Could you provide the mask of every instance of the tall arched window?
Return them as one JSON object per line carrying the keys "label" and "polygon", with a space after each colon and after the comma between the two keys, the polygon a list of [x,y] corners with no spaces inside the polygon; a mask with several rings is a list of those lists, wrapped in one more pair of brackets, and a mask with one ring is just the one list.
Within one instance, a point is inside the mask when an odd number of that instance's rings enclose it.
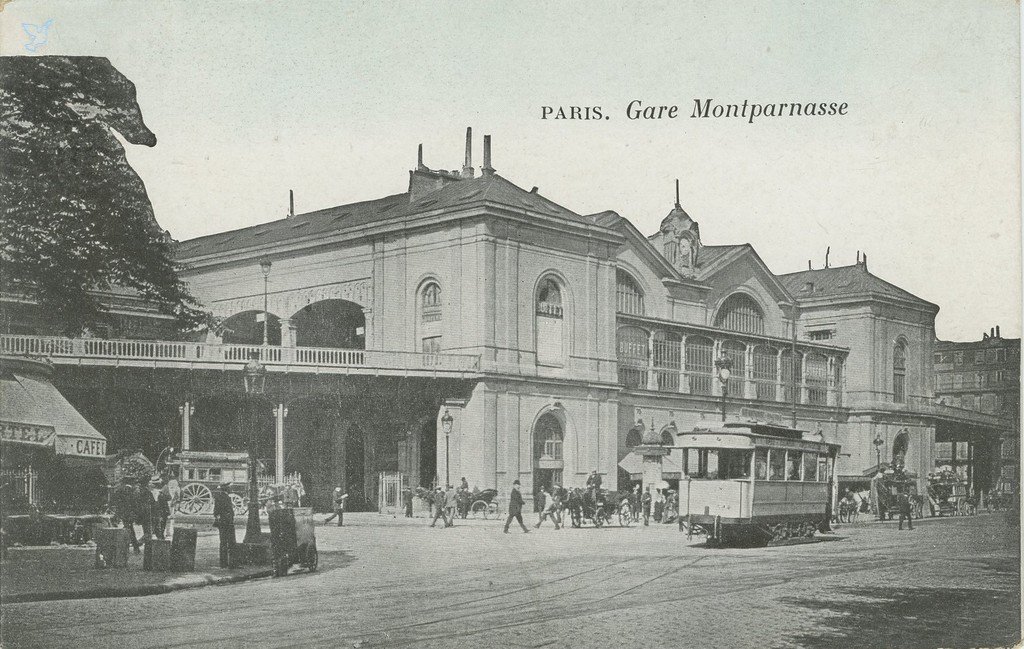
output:
{"label": "tall arched window", "polygon": [[819,405],[825,405],[827,401],[828,375],[828,358],[820,353],[809,353],[806,357],[805,362],[806,366],[805,370],[806,374],[805,378],[807,386],[807,397],[808,403]]}
{"label": "tall arched window", "polygon": [[657,376],[657,386],[658,390],[679,392],[679,381],[681,366],[681,335],[672,332],[656,331],[654,335],[653,348],[653,363]]}
{"label": "tall arched window", "polygon": [[421,291],[421,320],[424,322],[433,322],[441,320],[441,290],[439,286],[436,282],[428,282]]}
{"label": "tall arched window", "polygon": [[746,347],[743,343],[736,341],[730,340],[722,343],[721,348],[722,354],[731,361],[731,368],[727,393],[732,396],[745,397],[744,388],[746,372]]}
{"label": "tall arched window", "polygon": [[715,319],[715,326],[724,329],[745,333],[764,334],[764,315],[759,305],[750,297],[741,293],[736,293],[727,298],[721,306]]}
{"label": "tall arched window", "polygon": [[[435,355],[441,352],[442,334],[441,322],[442,318],[442,302],[440,285],[432,280],[425,283],[420,289],[418,302],[419,310],[419,339],[420,351],[425,354]],[[429,357],[425,361],[429,363],[437,360]]]}
{"label": "tall arched window", "polygon": [[783,400],[788,403],[794,401],[794,395],[798,401],[803,377],[802,356],[799,351],[794,354],[790,349],[783,349],[781,356],[781,367],[783,394]]}
{"label": "tall arched window", "polygon": [[618,370],[620,383],[630,388],[642,388],[646,387],[648,360],[648,333],[639,327],[625,326],[619,329],[617,333],[617,354]]}
{"label": "tall arched window", "polygon": [[753,363],[752,374],[755,385],[757,399],[774,401],[777,397],[778,365],[778,351],[770,346],[758,345],[753,352]]}
{"label": "tall arched window", "polygon": [[644,315],[644,303],[643,294],[636,282],[629,274],[621,270],[617,270],[617,311],[621,313],[637,315]]}
{"label": "tall arched window", "polygon": [[555,365],[564,365],[564,309],[561,286],[555,279],[550,277],[542,280],[539,285],[536,300],[536,340],[537,360],[538,364]]}
{"label": "tall arched window", "polygon": [[663,255],[670,264],[675,265],[679,249],[679,245],[677,241],[670,239],[666,239],[663,245]]}
{"label": "tall arched window", "polygon": [[901,340],[896,343],[893,350],[893,398],[896,403],[906,403],[906,344]]}
{"label": "tall arched window", "polygon": [[699,336],[687,337],[685,348],[685,364],[690,393],[707,395],[711,394],[712,379],[714,370],[713,355],[713,340]]}

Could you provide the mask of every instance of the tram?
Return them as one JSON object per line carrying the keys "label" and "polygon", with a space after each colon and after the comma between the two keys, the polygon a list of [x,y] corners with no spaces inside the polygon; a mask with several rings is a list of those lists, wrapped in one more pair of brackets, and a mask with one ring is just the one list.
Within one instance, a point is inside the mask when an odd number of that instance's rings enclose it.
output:
{"label": "tram", "polygon": [[840,445],[805,439],[802,431],[771,424],[751,423],[728,423],[716,428],[701,428],[679,435],[676,447],[682,449],[683,478],[680,482],[680,529],[700,527],[706,532],[710,546],[746,546],[773,545],[793,539],[811,537],[828,519],[829,503],[832,497],[834,468]]}

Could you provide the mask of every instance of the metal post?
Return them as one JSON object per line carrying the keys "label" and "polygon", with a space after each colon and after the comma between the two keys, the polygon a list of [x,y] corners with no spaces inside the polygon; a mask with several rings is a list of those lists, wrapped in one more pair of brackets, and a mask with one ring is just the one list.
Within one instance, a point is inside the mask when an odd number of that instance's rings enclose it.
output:
{"label": "metal post", "polygon": [[722,410],[721,414],[723,424],[726,420],[726,401],[728,394],[728,380],[722,382]]}
{"label": "metal post", "polygon": [[446,431],[445,438],[445,461],[446,479],[445,483],[446,487],[451,484],[450,479],[450,469],[449,471],[450,464],[449,441],[450,433]]}
{"label": "metal post", "polygon": [[263,346],[268,346],[268,281],[269,277],[268,274],[264,274],[264,310],[263,308],[264,315],[263,338]]}
{"label": "metal post", "polygon": [[284,448],[284,420],[287,415],[287,409],[283,403],[274,408],[275,422],[275,482],[283,485],[285,473],[284,460],[285,455]]}
{"label": "metal post", "polygon": [[257,476],[257,470],[258,464],[257,459],[256,429],[257,425],[256,418],[256,400],[255,395],[250,393],[247,397],[247,403],[249,414],[249,427],[248,448],[249,460],[248,483],[248,515],[244,543],[256,543],[260,541],[261,533],[259,515],[259,498]]}

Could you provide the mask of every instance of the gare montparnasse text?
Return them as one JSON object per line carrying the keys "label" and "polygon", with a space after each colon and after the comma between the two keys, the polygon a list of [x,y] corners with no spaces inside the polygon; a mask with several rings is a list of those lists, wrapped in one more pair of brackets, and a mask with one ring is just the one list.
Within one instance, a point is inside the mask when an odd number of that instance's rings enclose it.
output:
{"label": "gare montparnasse text", "polygon": [[[750,124],[758,117],[846,116],[849,106],[847,102],[817,102],[797,103],[787,102],[762,104],[744,100],[742,104],[734,103],[729,104],[715,103],[713,99],[695,99],[690,118],[727,118],[731,117],[746,118]],[[570,120],[606,120],[610,118],[601,106],[541,106],[541,119]],[[635,99],[628,103],[625,112],[628,120],[648,120],[675,119],[680,117],[679,105],[645,105],[642,100]]]}

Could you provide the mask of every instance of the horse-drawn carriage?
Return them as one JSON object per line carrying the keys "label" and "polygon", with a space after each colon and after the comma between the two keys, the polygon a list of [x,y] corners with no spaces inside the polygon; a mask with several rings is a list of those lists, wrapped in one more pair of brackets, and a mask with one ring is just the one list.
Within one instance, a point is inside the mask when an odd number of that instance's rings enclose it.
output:
{"label": "horse-drawn carriage", "polygon": [[612,523],[617,516],[620,525],[624,527],[629,526],[634,520],[634,514],[629,503],[629,494],[602,489],[589,489],[585,490],[577,488],[570,491],[565,504],[570,514],[571,522],[573,527],[580,528],[585,521],[590,521],[596,528]]}
{"label": "horse-drawn carriage", "polygon": [[[479,517],[485,519],[499,517],[498,506],[496,499],[499,492],[495,489],[486,489],[478,492],[476,491],[470,492],[466,491],[462,492],[467,498],[469,505],[466,511],[475,518]],[[467,517],[463,514],[463,518]]]}
{"label": "horse-drawn carriage", "polygon": [[[248,507],[248,454],[244,452],[225,452],[191,451],[186,450],[179,453],[168,465],[177,466],[180,488],[180,496],[176,511],[185,514],[213,514],[213,490],[218,489],[223,482],[230,482],[230,496],[236,516],[246,515]],[[270,477],[258,476],[261,502],[273,496]]]}
{"label": "horse-drawn carriage", "polygon": [[924,497],[918,494],[916,482],[903,471],[896,471],[892,473],[887,473],[873,481],[872,494],[872,500],[876,505],[876,512],[880,518],[892,519],[899,514],[899,502],[901,495],[906,495],[911,503],[911,516],[918,519],[924,516]]}
{"label": "horse-drawn carriage", "polygon": [[969,496],[967,483],[959,478],[951,470],[937,474],[929,476],[928,495],[933,514],[939,516],[973,515],[977,513],[977,507],[975,501]]}

